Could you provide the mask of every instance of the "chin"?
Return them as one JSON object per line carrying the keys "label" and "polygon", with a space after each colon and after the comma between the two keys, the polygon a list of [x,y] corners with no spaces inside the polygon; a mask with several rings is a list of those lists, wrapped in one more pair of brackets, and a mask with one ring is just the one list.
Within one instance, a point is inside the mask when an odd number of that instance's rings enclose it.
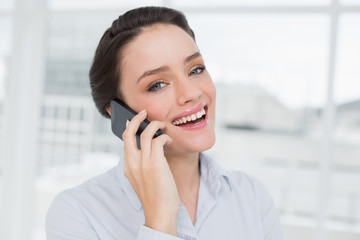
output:
{"label": "chin", "polygon": [[210,149],[214,146],[216,138],[214,133],[210,134],[212,135],[208,135],[197,138],[190,141],[175,141],[168,145],[164,150],[169,153],[186,154],[198,152],[202,152]]}
{"label": "chin", "polygon": [[193,148],[193,151],[196,152],[202,152],[210,149],[214,146],[215,142],[215,134],[206,138],[197,140],[198,141],[194,141],[190,144],[190,148]]}

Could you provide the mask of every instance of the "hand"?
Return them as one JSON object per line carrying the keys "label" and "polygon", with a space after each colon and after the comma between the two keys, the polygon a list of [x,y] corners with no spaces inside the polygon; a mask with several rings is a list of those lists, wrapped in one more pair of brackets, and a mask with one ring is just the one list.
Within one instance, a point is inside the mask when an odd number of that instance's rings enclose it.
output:
{"label": "hand", "polygon": [[154,139],[153,138],[156,131],[165,127],[165,123],[157,121],[152,121],[145,129],[140,136],[141,150],[137,149],[136,137],[135,135],[142,121],[146,118],[147,114],[145,109],[138,114],[128,123],[127,127],[122,136],[124,141],[124,173],[134,189],[142,204],[145,217],[145,225],[151,228],[168,234],[177,235],[177,216],[179,209],[179,197],[174,179],[169,167],[167,160],[164,155],[164,145],[171,143],[172,139],[167,135],[163,134]]}

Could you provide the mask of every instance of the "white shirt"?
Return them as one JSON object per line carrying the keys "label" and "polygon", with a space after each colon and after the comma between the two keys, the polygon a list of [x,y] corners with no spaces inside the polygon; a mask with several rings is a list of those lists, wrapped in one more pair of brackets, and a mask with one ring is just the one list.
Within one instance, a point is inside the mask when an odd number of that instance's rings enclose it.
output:
{"label": "white shirt", "polygon": [[93,178],[76,187],[64,191],[57,196],[49,209],[46,221],[47,240],[77,240],[81,239],[88,240],[111,240],[115,239],[122,240],[173,240],[178,239],[201,240],[217,240],[221,239],[232,240],[283,240],[282,231],[278,215],[272,199],[264,187],[255,179],[240,171],[226,171],[206,155],[201,152],[200,157],[200,167],[201,175],[195,225],[191,220],[184,205],[180,203],[180,209],[178,215],[178,237],[169,235],[144,226],[145,220],[141,203],[131,185],[123,173],[123,165],[122,161],[114,168],[103,174]]}

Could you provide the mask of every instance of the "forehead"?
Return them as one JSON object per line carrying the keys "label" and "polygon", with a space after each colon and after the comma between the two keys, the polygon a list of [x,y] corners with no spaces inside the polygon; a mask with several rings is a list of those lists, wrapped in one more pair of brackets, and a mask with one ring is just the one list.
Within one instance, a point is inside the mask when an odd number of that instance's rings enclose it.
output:
{"label": "forehead", "polygon": [[121,56],[121,67],[122,71],[126,71],[130,68],[132,68],[131,65],[136,64],[138,68],[151,68],[158,67],[161,65],[169,65],[179,63],[179,61],[183,62],[186,57],[198,51],[197,45],[190,35],[178,26],[170,24],[157,24],[153,26],[144,28],[142,32],[123,49]]}

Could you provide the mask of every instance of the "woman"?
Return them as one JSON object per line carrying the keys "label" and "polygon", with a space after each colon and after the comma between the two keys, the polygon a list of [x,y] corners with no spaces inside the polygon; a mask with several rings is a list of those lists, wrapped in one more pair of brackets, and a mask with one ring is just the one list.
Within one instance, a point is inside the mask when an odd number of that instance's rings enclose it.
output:
{"label": "woman", "polygon": [[[119,17],[105,33],[98,46],[90,72],[90,79],[93,99],[101,114],[107,117],[111,115],[110,101],[115,98],[119,98],[139,113],[129,122],[123,135],[124,143],[124,152],[123,161],[115,168],[57,196],[49,210],[47,218],[47,239],[210,239],[283,239],[278,216],[271,198],[264,188],[256,180],[241,172],[230,172],[224,170],[207,156],[201,152],[211,148],[215,142],[214,124],[215,118],[215,88],[196,43],[194,34],[182,13],[171,9],[160,7],[147,7],[132,10]],[[137,148],[135,134],[140,124],[146,117],[150,122],[141,135],[141,150]],[[156,138],[152,138],[159,128],[164,133]]]}

